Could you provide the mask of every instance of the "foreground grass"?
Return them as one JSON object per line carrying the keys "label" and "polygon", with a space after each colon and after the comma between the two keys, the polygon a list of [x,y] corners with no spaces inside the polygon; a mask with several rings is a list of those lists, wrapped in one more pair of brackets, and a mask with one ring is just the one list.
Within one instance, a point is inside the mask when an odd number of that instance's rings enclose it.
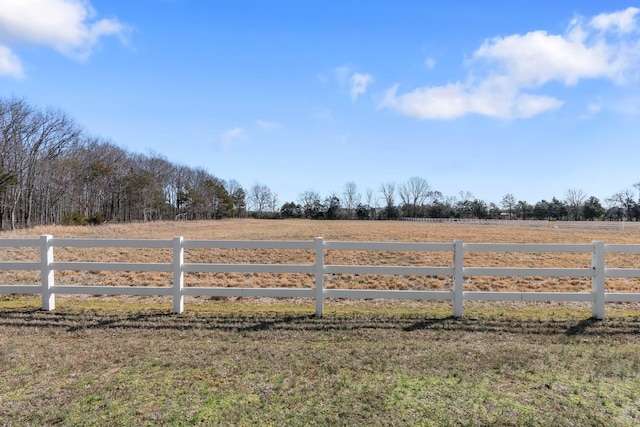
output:
{"label": "foreground grass", "polygon": [[0,298],[0,425],[446,425],[637,425],[640,421],[640,319],[637,308],[608,307],[607,321],[590,320],[588,309],[547,304],[524,306],[504,304],[466,306],[464,319],[451,319],[449,305],[432,303],[415,306],[396,305],[380,308],[372,302],[346,306],[328,306],[325,318],[315,319],[312,306],[292,303],[264,304],[219,301],[190,305],[184,315],[171,315],[169,303],[91,300],[62,302],[54,313],[38,311],[38,300],[19,297]]}

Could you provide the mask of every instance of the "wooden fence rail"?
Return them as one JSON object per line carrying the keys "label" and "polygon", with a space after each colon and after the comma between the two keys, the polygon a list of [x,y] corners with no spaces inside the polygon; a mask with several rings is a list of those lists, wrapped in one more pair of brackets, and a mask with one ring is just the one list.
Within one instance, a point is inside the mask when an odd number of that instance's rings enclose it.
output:
{"label": "wooden fence rail", "polygon": [[[178,237],[170,240],[72,239],[43,235],[39,238],[17,239],[0,239],[0,248],[40,248],[40,262],[0,262],[0,270],[28,270],[40,272],[40,285],[20,285],[0,284],[0,294],[41,294],[43,310],[55,310],[55,295],[60,294],[173,296],[173,313],[183,313],[185,296],[300,297],[314,299],[316,315],[323,316],[325,298],[343,298],[437,300],[452,301],[454,317],[463,316],[463,304],[464,300],[483,301],[534,301],[591,302],[593,318],[604,319],[606,302],[640,302],[640,293],[605,293],[605,277],[640,278],[640,268],[607,268],[605,264],[606,253],[640,254],[640,244],[607,244],[597,240],[589,244],[559,244],[465,243],[461,240],[445,243],[362,242],[326,241],[321,237],[311,241],[222,241],[188,240]],[[488,292],[463,290],[463,278],[475,276],[512,277],[568,277],[591,278],[591,292]],[[591,254],[591,266],[587,268],[464,267],[464,254],[473,252],[584,253]],[[184,287],[184,273],[228,273],[301,273],[315,276],[315,288],[188,287]],[[324,287],[325,276],[334,274],[451,276],[451,290],[378,290],[328,289]],[[274,264],[184,263],[184,251],[191,249],[256,249],[307,250],[315,252],[315,261],[310,264]],[[325,264],[324,255],[326,250],[351,251],[394,251],[451,252],[451,264],[447,266],[405,266],[339,265]],[[61,247],[88,248],[152,248],[173,250],[172,262],[161,263],[84,262],[55,262],[53,249]],[[117,286],[55,285],[55,273],[62,270],[75,271],[120,271],[172,273],[172,286]]]}

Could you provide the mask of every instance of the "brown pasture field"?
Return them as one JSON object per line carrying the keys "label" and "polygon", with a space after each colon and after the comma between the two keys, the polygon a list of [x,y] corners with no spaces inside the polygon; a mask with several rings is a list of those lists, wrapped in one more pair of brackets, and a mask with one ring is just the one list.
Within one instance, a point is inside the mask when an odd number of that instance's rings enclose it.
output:
{"label": "brown pasture field", "polygon": [[[171,239],[177,235],[187,239],[214,240],[311,240],[320,236],[326,240],[343,241],[451,242],[455,240],[484,243],[590,243],[595,240],[609,243],[640,244],[640,234],[636,228],[624,230],[580,229],[553,228],[553,223],[547,228],[518,225],[497,225],[384,221],[336,221],[236,219],[215,221],[177,222],[173,221],[126,224],[106,224],[98,226],[48,226],[2,233],[0,238],[36,237],[43,234],[66,238],[127,239]],[[589,292],[591,285],[590,278],[496,277],[467,277],[464,283],[464,291]],[[482,267],[590,267],[590,254],[564,253],[466,253],[464,265]],[[325,263],[332,264],[434,266],[452,265],[452,254],[448,252],[330,251],[325,251]],[[325,278],[326,288],[417,290],[449,290],[452,286],[450,277],[351,275],[332,275]],[[190,273],[185,275],[185,286],[260,287],[314,287],[313,275],[296,274]],[[185,250],[185,262],[242,263],[280,263],[309,264],[314,262],[314,252],[301,250],[201,250]],[[171,286],[172,277],[170,273],[84,271],[56,271],[56,284],[116,286]],[[55,261],[171,262],[172,256],[170,249],[98,248],[94,249],[55,248]],[[39,282],[38,272],[0,271],[0,284],[34,284]],[[38,261],[38,249],[6,248],[0,254],[0,261]],[[606,292],[640,292],[640,279],[607,278]],[[607,267],[634,268],[640,266],[640,255],[606,254]]]}

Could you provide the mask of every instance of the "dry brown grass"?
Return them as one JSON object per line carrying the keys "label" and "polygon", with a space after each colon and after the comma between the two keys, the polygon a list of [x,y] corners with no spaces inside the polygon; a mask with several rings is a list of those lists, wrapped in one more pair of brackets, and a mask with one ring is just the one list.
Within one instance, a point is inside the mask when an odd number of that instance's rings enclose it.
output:
{"label": "dry brown grass", "polygon": [[[109,224],[93,227],[40,227],[1,234],[0,238],[36,237],[42,234],[51,234],[55,237],[89,238],[168,239],[179,236],[189,239],[228,240],[312,240],[319,235],[326,240],[355,241],[447,242],[460,239],[465,242],[510,243],[590,243],[595,240],[611,243],[640,243],[640,233],[636,230],[564,229],[534,227],[377,221],[369,222],[358,221],[258,220],[227,220],[192,222],[158,222],[131,224]],[[465,279],[464,290],[585,292],[590,290],[590,278],[495,277],[472,277]],[[478,253],[467,253],[464,266],[493,267],[590,267],[590,254]],[[438,266],[452,265],[452,253],[341,251],[330,250],[324,255],[328,264]],[[280,263],[311,264],[314,259],[312,251],[296,250],[186,250],[185,262],[244,263]],[[314,276],[299,274],[220,274],[192,273],[185,276],[185,286],[296,287],[313,287]],[[326,287],[331,288],[374,289],[451,289],[451,277],[354,275],[326,276]],[[120,286],[170,286],[172,278],[169,273],[144,273],[95,271],[87,272],[59,271],[56,275],[56,284],[74,284]],[[109,248],[95,249],[55,248],[56,261],[172,262],[171,249],[146,249]],[[0,273],[0,284],[38,283],[38,272],[4,271]],[[7,248],[0,253],[0,260],[38,261],[39,253],[34,249]],[[640,280],[623,279],[606,279],[608,292],[640,292]],[[633,268],[640,266],[640,255],[607,254],[607,266]]]}

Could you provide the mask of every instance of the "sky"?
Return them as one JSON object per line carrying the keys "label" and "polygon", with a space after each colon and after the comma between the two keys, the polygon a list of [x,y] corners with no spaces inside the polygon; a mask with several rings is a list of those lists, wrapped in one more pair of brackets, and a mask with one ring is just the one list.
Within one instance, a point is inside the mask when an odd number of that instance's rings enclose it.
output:
{"label": "sky", "polygon": [[0,0],[0,97],[19,97],[40,108],[58,108],[73,117],[90,135],[104,138],[134,153],[158,153],[174,163],[204,169],[219,178],[238,181],[245,189],[257,184],[269,186],[281,203],[299,200],[300,193],[312,190],[323,196],[342,195],[346,183],[353,182],[364,197],[368,189],[381,198],[380,185],[394,182],[398,187],[413,177],[425,178],[431,188],[451,197],[463,192],[498,206],[506,193],[530,203],[564,197],[568,190],[579,190],[603,200],[640,182],[640,0],[430,1],[406,0],[385,1],[253,0],[216,1],[190,0]]}

